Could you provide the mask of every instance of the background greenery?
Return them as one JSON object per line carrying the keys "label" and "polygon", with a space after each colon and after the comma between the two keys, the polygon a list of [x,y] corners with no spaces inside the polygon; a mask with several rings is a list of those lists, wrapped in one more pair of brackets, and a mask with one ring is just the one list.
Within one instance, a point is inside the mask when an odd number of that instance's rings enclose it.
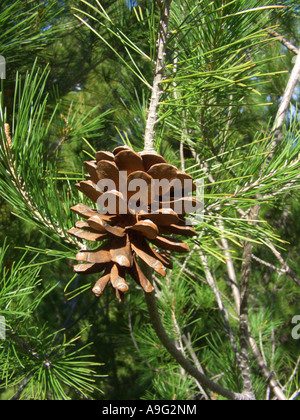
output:
{"label": "background greenery", "polygon": [[[112,150],[117,144],[126,143],[141,151],[153,72],[160,11],[154,1],[138,1],[130,6],[126,0],[85,1],[3,0],[0,6],[0,52],[7,60],[7,77],[1,85],[0,222],[0,313],[7,321],[7,340],[0,342],[0,399],[198,399],[204,397],[196,382],[177,365],[158,340],[151,326],[142,291],[132,284],[125,303],[120,305],[110,290],[97,300],[90,291],[96,278],[75,276],[72,269],[78,245],[67,233],[76,220],[69,208],[85,199],[73,185],[84,177],[83,160],[89,160],[96,150]],[[277,148],[270,164],[267,160],[272,124],[295,61],[295,55],[269,34],[266,28],[272,28],[299,47],[299,11],[297,2],[174,0],[172,4],[165,77],[155,140],[156,148],[168,161],[205,180],[205,218],[197,228],[199,236],[191,245],[192,251],[188,258],[174,255],[174,268],[165,281],[155,279],[163,323],[179,347],[211,377],[235,392],[241,392],[241,376],[209,276],[216,282],[229,315],[233,334],[238,337],[238,325],[226,262],[224,239],[228,242],[230,256],[240,282],[244,241],[254,239],[249,301],[251,330],[267,366],[289,397],[295,396],[299,388],[299,342],[291,337],[291,318],[299,313],[300,294],[299,283],[299,168],[298,117],[299,85],[295,90],[283,132],[284,138]],[[252,377],[257,399],[274,398],[252,357]],[[242,215],[255,203],[261,203],[260,223],[253,227]],[[284,272],[273,246],[293,271],[293,276]],[[12,148],[4,135],[5,122],[10,124]]]}

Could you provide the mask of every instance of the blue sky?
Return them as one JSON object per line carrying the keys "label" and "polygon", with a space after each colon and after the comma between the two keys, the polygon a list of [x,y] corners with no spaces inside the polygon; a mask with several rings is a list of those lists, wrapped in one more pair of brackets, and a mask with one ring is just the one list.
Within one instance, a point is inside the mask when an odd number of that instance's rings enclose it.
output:
{"label": "blue sky", "polygon": [[137,6],[138,2],[137,4],[137,0],[127,0],[127,3],[130,8],[134,6]]}

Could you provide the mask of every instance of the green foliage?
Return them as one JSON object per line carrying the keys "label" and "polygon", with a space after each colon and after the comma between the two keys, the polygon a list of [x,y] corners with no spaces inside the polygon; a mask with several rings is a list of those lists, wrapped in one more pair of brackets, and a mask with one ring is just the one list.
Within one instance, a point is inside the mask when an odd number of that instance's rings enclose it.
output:
{"label": "green foliage", "polygon": [[[22,395],[22,399],[71,399],[74,392],[82,398],[89,398],[95,391],[99,392],[95,383],[96,374],[95,369],[100,365],[90,360],[92,356],[84,352],[89,345],[81,346],[74,344],[81,336],[68,339],[63,330],[49,333],[46,323],[41,323],[39,306],[58,285],[54,284],[46,289],[43,281],[40,277],[42,266],[37,257],[26,263],[27,252],[19,259],[17,263],[13,262],[11,266],[7,266],[6,257],[7,247],[5,242],[0,251],[0,316],[4,317],[6,338],[0,348],[0,370],[1,374],[0,389],[8,389],[8,395],[17,400]],[[15,387],[19,388],[17,394],[12,393]]]}
{"label": "green foliage", "polygon": [[[1,129],[3,133],[0,157],[2,163],[0,168],[2,181],[0,189],[1,193],[14,208],[18,209],[18,216],[25,220],[35,224],[46,233],[54,233],[56,237],[65,237],[68,227],[65,222],[71,218],[69,209],[71,205],[70,196],[78,196],[74,184],[69,183],[68,170],[74,170],[74,162],[66,168],[60,177],[58,168],[57,151],[62,143],[54,144],[55,149],[51,151],[53,147],[53,138],[56,134],[53,130],[53,126],[58,118],[59,103],[51,113],[47,116],[47,95],[45,88],[48,75],[46,69],[42,72],[34,66],[22,82],[21,76],[17,76],[11,130],[8,135],[4,126],[7,122],[4,109],[0,108],[3,116]],[[68,126],[64,129],[69,132],[63,136],[63,142],[67,137],[71,140],[83,142],[82,135],[89,136],[101,129],[103,123],[103,119],[108,113],[94,116],[96,109],[92,109],[87,115],[78,118],[78,110],[70,111]],[[72,178],[73,181],[83,176],[79,167]],[[13,140],[11,144],[10,135]]]}
{"label": "green foliage", "polygon": [[20,0],[12,1],[2,0],[0,8],[1,33],[0,37],[1,49],[1,55],[8,58],[8,75],[13,69],[22,67],[25,68],[40,52],[44,48],[55,41],[62,29],[57,23],[59,19],[64,13],[64,9],[59,4],[42,1],[29,0],[25,2]]}
{"label": "green foliage", "polygon": [[[0,191],[1,198],[0,313],[6,320],[7,339],[0,343],[1,398],[28,399],[211,399],[221,398],[200,386],[171,356],[158,339],[150,323],[142,291],[135,284],[131,286],[124,305],[119,305],[109,289],[98,301],[89,291],[98,277],[73,276],[72,268],[76,251],[85,244],[76,242],[66,231],[75,223],[69,207],[86,200],[74,184],[84,178],[83,161],[92,159],[96,150],[110,149],[123,142],[141,151],[152,85],[160,10],[153,1],[140,1],[130,9],[125,1],[34,2],[1,2],[0,13],[2,54],[10,59],[9,79],[3,81],[1,94]],[[166,63],[155,136],[156,149],[171,163],[204,181],[204,220],[196,228],[199,237],[188,241],[192,252],[186,256],[173,255],[174,267],[164,280],[154,277],[160,315],[165,329],[176,345],[194,365],[219,384],[237,393],[244,389],[237,353],[240,349],[239,315],[232,294],[231,262],[240,287],[245,241],[254,243],[249,291],[249,327],[266,365],[288,397],[296,398],[299,389],[298,342],[291,339],[291,319],[297,312],[300,302],[298,257],[299,251],[299,134],[298,111],[299,93],[296,89],[280,143],[272,150],[272,128],[280,100],[289,78],[294,56],[266,31],[274,27],[292,41],[299,42],[298,10],[291,1],[284,10],[279,2],[251,0],[247,1],[172,0]],[[274,398],[255,358],[251,355],[251,372],[256,399]],[[258,223],[248,219],[249,208],[260,204],[260,217]]]}

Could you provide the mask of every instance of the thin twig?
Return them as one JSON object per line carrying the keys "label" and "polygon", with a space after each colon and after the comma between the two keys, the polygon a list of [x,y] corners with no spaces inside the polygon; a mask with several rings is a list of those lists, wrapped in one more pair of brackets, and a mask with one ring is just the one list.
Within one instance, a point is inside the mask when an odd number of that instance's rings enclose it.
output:
{"label": "thin twig", "polygon": [[[181,169],[184,173],[185,171],[185,163],[184,148],[185,140],[184,127],[182,130],[182,134],[180,142],[180,151]],[[185,124],[185,121],[183,121],[183,124]]]}
{"label": "thin twig", "polygon": [[27,384],[31,379],[34,375],[36,373],[37,369],[31,371],[24,379],[20,384],[18,389],[16,393],[11,397],[11,400],[19,400],[24,389],[26,388]]}
{"label": "thin twig", "polygon": [[[209,286],[209,284],[207,280],[203,278],[199,277],[199,275],[194,272],[193,272],[183,265],[181,264],[179,260],[172,256],[172,260],[179,266],[181,266],[181,273],[184,269],[185,274],[198,281],[200,281],[204,284]],[[233,314],[233,312],[236,312],[236,308],[229,298],[223,293],[219,290],[219,294],[223,300],[227,302],[230,307],[232,308],[232,312],[228,312],[228,315],[236,321],[238,321],[238,317]],[[194,251],[196,248],[195,246]]]}
{"label": "thin twig", "polygon": [[295,282],[299,287],[300,285],[300,280],[297,276],[295,272],[291,269],[285,261],[280,253],[276,248],[271,242],[266,243],[274,255],[282,265],[283,269],[285,270],[285,274],[289,275]]}
{"label": "thin twig", "polygon": [[[222,233],[221,238],[222,246],[222,250],[226,259],[226,265],[231,288],[235,303],[237,311],[239,314],[240,306],[240,294],[237,279],[236,273],[229,246],[228,242],[225,236]],[[203,167],[204,171],[208,176],[211,183],[215,183],[215,180],[210,171],[207,161]],[[222,218],[219,218],[218,225],[221,231],[225,231],[225,227]],[[192,151],[194,159],[200,164],[200,160],[197,154],[191,146],[190,149]]]}
{"label": "thin twig", "polygon": [[298,389],[289,399],[289,400],[293,400],[297,398],[300,393],[300,389]]}
{"label": "thin twig", "polygon": [[[300,55],[298,53],[297,58],[290,77],[284,93],[278,110],[272,132],[274,134],[274,138],[272,146],[273,151],[278,143],[282,140],[281,131],[293,94],[296,86],[300,78]],[[274,155],[272,153],[269,159]]]}
{"label": "thin twig", "polygon": [[[185,141],[187,137],[186,120],[186,116],[184,111],[182,119],[181,135],[180,144],[180,153],[181,169],[184,173],[185,171],[185,162],[184,149]],[[175,55],[173,66],[173,72],[175,78],[178,66],[178,55],[176,49],[174,53]],[[179,93],[177,89],[177,85],[175,81],[172,82],[172,83],[174,87],[174,97],[177,101],[181,98],[181,94]]]}
{"label": "thin twig", "polygon": [[56,154],[65,142],[68,140],[70,132],[74,129],[71,127],[70,127],[69,123],[66,117],[62,114],[60,114],[60,116],[64,121],[66,125],[66,126],[62,131],[62,136],[59,142],[55,147],[48,155],[49,158],[55,156]]}
{"label": "thin twig", "polygon": [[[236,273],[229,246],[227,239],[225,238],[223,234],[222,234],[221,239],[223,250],[224,255],[226,259],[226,264],[229,280],[237,311],[239,313],[241,301],[240,293],[239,291]],[[225,229],[224,224],[222,219],[220,218],[219,223],[218,221],[219,227],[222,231],[223,232]]]}
{"label": "thin twig", "polygon": [[221,149],[221,153],[222,155],[225,151],[226,145],[228,138],[229,131],[232,120],[232,113],[233,107],[232,103],[233,101],[233,96],[231,93],[230,98],[230,104],[228,110],[228,114],[226,126],[224,136],[222,143]]}
{"label": "thin twig", "polygon": [[252,255],[252,259],[276,272],[279,274],[286,274],[286,270],[279,268],[268,262],[263,260],[262,259],[258,257],[253,254]]}
{"label": "thin twig", "polygon": [[279,400],[287,400],[287,399],[282,390],[281,390],[276,382],[272,376],[272,374],[269,370],[265,363],[257,345],[254,338],[250,335],[249,340],[249,344],[250,342],[252,352],[260,368],[270,387],[278,399]]}
{"label": "thin twig", "polygon": [[[175,301],[175,296],[173,296],[171,308],[172,319],[174,328],[177,338],[175,341],[175,344],[177,348],[184,356],[185,357],[187,357],[183,343],[181,331],[177,320],[175,310],[176,312]],[[180,373],[182,378],[186,377],[185,376],[185,371],[181,366]]]}
{"label": "thin twig", "polygon": [[[191,338],[189,332],[188,334],[188,338],[184,333],[182,336],[184,342],[195,365],[198,370],[203,374],[204,374],[204,372],[201,365],[193,348],[191,342]],[[195,380],[200,391],[200,394],[205,398],[203,399],[208,400],[210,399],[208,395],[208,394],[197,380]]]}
{"label": "thin twig", "polygon": [[298,372],[299,367],[300,363],[300,357],[298,357],[295,367],[290,377],[287,382],[284,386],[283,389],[285,390],[288,386],[294,379]]}
{"label": "thin twig", "polygon": [[[252,255],[252,258],[265,265],[275,270],[275,269],[283,274],[289,275],[295,282],[299,287],[300,285],[300,280],[297,276],[295,272],[291,269],[284,259],[280,253],[267,237],[265,240],[266,244],[272,252],[277,259],[281,264],[283,268],[282,269],[278,269],[274,266],[256,257],[256,256]],[[242,209],[238,208],[237,207],[237,211],[241,214],[242,218],[246,218],[248,216],[248,212],[244,212]]]}
{"label": "thin twig", "polygon": [[228,315],[227,311],[224,305],[218,288],[211,272],[208,266],[207,258],[198,247],[198,251],[201,262],[205,272],[206,279],[214,294],[220,311],[223,317],[224,321],[230,341],[236,356],[237,361],[240,366],[241,360],[240,355],[236,344],[233,332],[230,326]]}
{"label": "thin twig", "polygon": [[[230,284],[237,311],[239,314],[241,301],[240,293],[238,285],[236,273],[229,246],[228,242],[226,238],[222,232],[221,238],[222,246],[222,250],[224,255],[226,259],[226,263],[227,271],[230,282]],[[209,166],[205,164],[205,174],[209,174],[210,182],[215,183],[214,177],[212,175],[209,170]],[[218,227],[223,233],[225,230],[223,219],[220,217],[218,221]]]}
{"label": "thin twig", "polygon": [[267,29],[267,31],[269,34],[271,36],[277,39],[278,39],[279,42],[292,52],[297,55],[300,53],[300,50],[290,42],[283,36],[281,35],[276,31],[271,29]]}

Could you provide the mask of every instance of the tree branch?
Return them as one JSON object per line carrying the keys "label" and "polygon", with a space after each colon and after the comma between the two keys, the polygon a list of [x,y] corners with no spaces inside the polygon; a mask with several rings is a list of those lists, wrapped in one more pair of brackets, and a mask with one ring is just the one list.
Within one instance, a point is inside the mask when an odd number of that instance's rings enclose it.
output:
{"label": "tree branch", "polygon": [[[249,240],[244,245],[243,259],[241,279],[241,298],[240,321],[240,337],[241,353],[243,370],[244,392],[249,392],[249,396],[253,395],[253,388],[251,380],[249,358],[249,335],[248,312],[248,298],[249,284],[251,272],[251,264],[253,245]],[[300,56],[298,53],[295,65],[293,69],[290,77],[277,113],[271,134],[273,138],[272,151],[269,156],[267,165],[270,163],[277,145],[282,139],[281,131],[291,100],[293,92],[300,77]],[[253,221],[258,219],[260,209],[260,205],[256,205],[251,208],[250,216],[249,219]],[[249,223],[254,223],[249,221]]]}
{"label": "tree branch", "polygon": [[[253,355],[259,366],[263,375],[277,398],[280,400],[286,400],[286,397],[272,376],[272,374],[264,362],[257,345],[249,330],[249,342]],[[274,254],[283,266],[281,269],[274,266],[258,258],[251,253],[252,259],[256,260],[260,263],[265,265],[282,274],[289,274],[296,282],[299,286],[300,283],[295,274],[286,263],[279,252],[276,249],[268,239],[267,244],[271,249]],[[215,284],[212,288],[219,304],[219,308],[224,317],[225,322],[229,335],[237,356],[239,358],[232,332],[230,328],[227,313],[220,298],[220,291],[217,290]],[[222,241],[224,255],[227,257],[226,252],[230,258],[227,267],[229,278],[230,280],[232,278],[231,269],[233,269],[234,277],[236,279],[235,272],[229,249],[228,243]],[[207,280],[207,284],[211,285],[214,281],[205,261],[204,255],[200,256],[200,257],[204,266]],[[241,209],[237,208],[238,212],[241,214],[242,218],[249,218],[249,215],[252,209],[251,208],[246,212]],[[192,147],[189,147],[195,160],[201,165],[201,162],[198,155]],[[207,165],[204,170],[208,175],[211,182],[215,182],[214,179],[210,173]],[[184,267],[185,272],[196,278],[196,275]],[[233,283],[237,288],[237,280]],[[238,296],[240,296],[240,292],[238,288]],[[238,306],[238,313],[239,311],[239,304]]]}
{"label": "tree branch", "polygon": [[[192,346],[190,334],[188,332],[188,338],[184,333],[182,337],[185,344],[194,363],[197,369],[203,374],[204,374],[204,372],[195,352]],[[200,382],[196,381],[198,387],[202,396],[203,396],[205,400],[210,400],[210,398],[206,391],[204,389],[199,383]]]}
{"label": "tree branch", "polygon": [[[272,147],[273,150],[280,141],[282,140],[281,131],[293,94],[296,85],[300,78],[300,54],[298,54],[296,61],[283,96],[276,116],[275,121],[272,132],[274,136]],[[271,155],[269,159],[273,156]]]}
{"label": "tree branch", "polygon": [[221,298],[220,292],[215,282],[211,272],[208,266],[207,258],[199,248],[198,250],[199,256],[205,272],[206,279],[214,294],[220,311],[223,317],[227,332],[232,346],[236,356],[236,358],[240,366],[241,359],[235,342],[234,335],[229,322],[228,313],[225,307]]}
{"label": "tree branch", "polygon": [[295,272],[291,269],[285,261],[280,253],[271,242],[268,242],[267,244],[277,259],[282,265],[285,272],[285,274],[289,275],[295,282],[299,287],[300,285],[300,280],[297,276]]}
{"label": "tree branch", "polygon": [[[249,287],[251,272],[251,265],[253,245],[252,241],[246,241],[244,245],[243,258],[241,277],[240,294],[241,298],[240,313],[240,349],[241,361],[242,375],[244,386],[244,392],[247,393],[254,399],[254,395],[250,369],[249,354],[249,332],[248,309],[248,299]],[[260,206],[256,205],[251,208],[251,211],[249,216],[250,220],[257,220],[260,208]],[[248,222],[254,224],[257,222]]]}
{"label": "tree branch", "polygon": [[151,98],[147,120],[144,141],[144,152],[155,152],[154,144],[155,128],[158,116],[158,110],[161,93],[161,89],[160,86],[163,79],[163,73],[165,66],[166,49],[168,32],[168,25],[169,21],[171,0],[167,0],[163,1],[157,1],[162,10],[157,45],[157,56]]}
{"label": "tree branch", "polygon": [[169,353],[177,362],[181,366],[205,388],[209,389],[214,392],[225,397],[230,400],[240,400],[244,399],[244,396],[233,392],[224,388],[208,378],[202,373],[191,363],[189,359],[185,358],[183,354],[176,347],[173,341],[170,339],[163,326],[159,315],[155,296],[154,291],[150,293],[145,293],[145,297],[151,321],[154,329],[158,337],[163,345]]}
{"label": "tree branch", "polygon": [[258,347],[253,337],[251,336],[250,335],[249,342],[251,346],[252,352],[264,376],[267,380],[270,387],[278,399],[283,401],[287,400],[286,396],[285,396],[283,391],[281,390],[276,382],[272,377],[272,375],[265,363],[261,355]]}
{"label": "tree branch", "polygon": [[297,55],[300,53],[300,50],[290,42],[283,36],[281,35],[276,31],[271,29],[267,29],[267,31],[269,34],[271,36],[277,39],[278,39],[279,42],[291,51]]}
{"label": "tree branch", "polygon": [[17,190],[20,194],[24,203],[28,208],[32,214],[32,218],[35,222],[40,223],[56,233],[59,237],[71,244],[75,244],[81,248],[85,246],[81,242],[74,238],[70,235],[66,235],[65,233],[58,225],[56,226],[36,208],[32,202],[26,189],[23,181],[14,165],[13,160],[13,140],[11,136],[10,127],[9,123],[4,123],[4,132],[6,140],[7,146],[6,156],[11,176],[11,181]]}

